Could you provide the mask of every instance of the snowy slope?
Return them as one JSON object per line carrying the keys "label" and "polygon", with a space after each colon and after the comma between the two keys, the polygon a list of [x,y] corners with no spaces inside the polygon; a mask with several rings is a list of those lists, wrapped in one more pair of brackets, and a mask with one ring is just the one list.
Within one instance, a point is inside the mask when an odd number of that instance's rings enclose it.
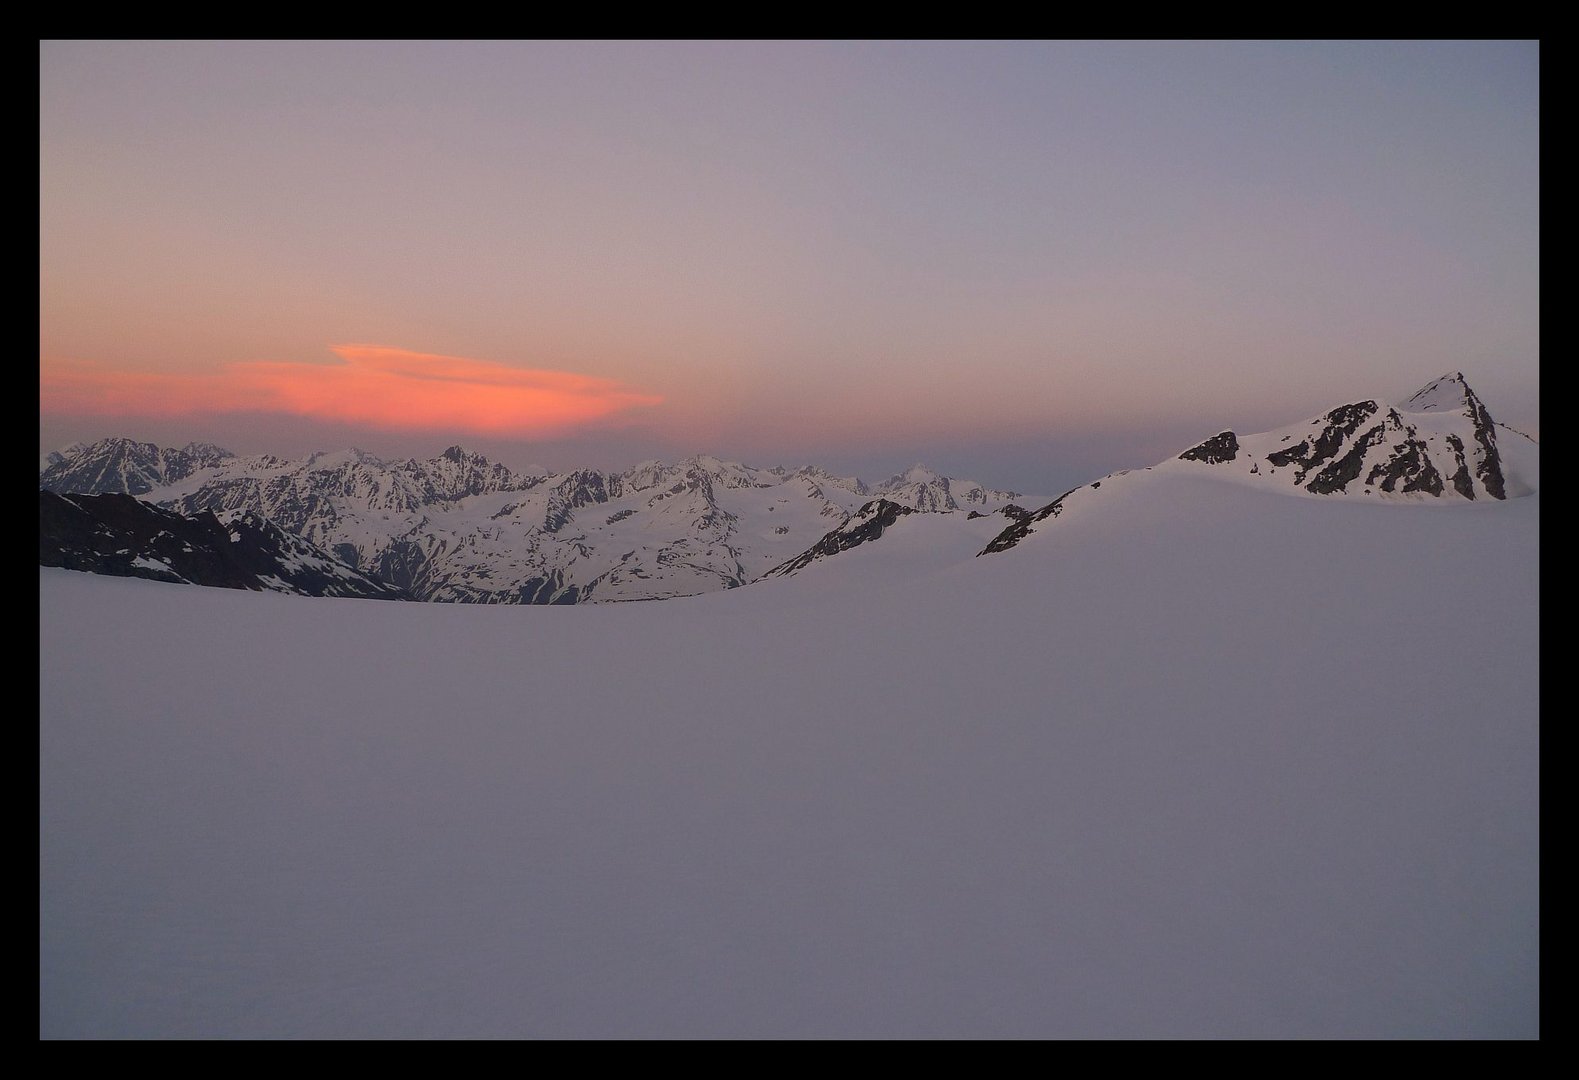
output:
{"label": "snowy slope", "polygon": [[1538,1036],[1538,497],[1502,500],[1287,497],[1195,461],[1089,490],[1103,512],[1070,514],[1013,551],[972,558],[1002,519],[903,514],[886,534],[782,580],[660,604],[471,608],[273,597],[41,570],[41,1032],[46,1036],[411,1036],[854,1035],[1518,1037]]}

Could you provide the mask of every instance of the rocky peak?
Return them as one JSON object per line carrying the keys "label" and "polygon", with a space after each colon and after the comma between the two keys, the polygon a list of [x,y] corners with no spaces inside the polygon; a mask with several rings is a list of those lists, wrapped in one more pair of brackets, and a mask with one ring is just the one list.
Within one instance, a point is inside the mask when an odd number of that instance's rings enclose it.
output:
{"label": "rocky peak", "polygon": [[1494,423],[1461,371],[1435,378],[1400,406],[1387,406],[1369,399],[1340,406],[1304,424],[1241,439],[1226,431],[1180,454],[1180,460],[1205,463],[1254,476],[1260,482],[1286,482],[1313,494],[1369,494],[1502,499],[1507,495]]}
{"label": "rocky peak", "polygon": [[1414,412],[1439,411],[1457,411],[1464,408],[1474,396],[1462,372],[1456,371],[1439,377],[1420,389],[1405,402],[1403,407],[1405,411]]}
{"label": "rocky peak", "polygon": [[918,462],[901,473],[891,477],[878,488],[895,488],[909,484],[924,484],[946,479],[939,474],[925,465]]}
{"label": "rocky peak", "polygon": [[1238,452],[1238,443],[1234,432],[1225,430],[1217,435],[1180,454],[1179,459],[1201,461],[1211,465],[1234,460]]}

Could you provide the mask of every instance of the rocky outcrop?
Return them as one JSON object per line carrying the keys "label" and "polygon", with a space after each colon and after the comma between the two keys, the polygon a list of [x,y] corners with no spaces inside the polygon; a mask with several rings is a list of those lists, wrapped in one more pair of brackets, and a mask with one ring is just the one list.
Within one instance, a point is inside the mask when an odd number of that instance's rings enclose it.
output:
{"label": "rocky outcrop", "polygon": [[254,515],[243,515],[226,522],[207,512],[190,517],[144,503],[126,494],[66,495],[40,491],[40,564],[94,573],[218,587],[308,595],[397,600],[412,598],[406,591],[351,568],[315,546]]}
{"label": "rocky outcrop", "polygon": [[762,578],[789,576],[819,560],[876,540],[902,516],[918,512],[911,508],[883,499],[874,499],[865,504],[846,523],[831,531],[805,552],[763,574]]}
{"label": "rocky outcrop", "polygon": [[1226,430],[1179,454],[1180,459],[1199,461],[1209,464],[1214,464],[1233,461],[1238,454],[1238,443],[1234,432]]}

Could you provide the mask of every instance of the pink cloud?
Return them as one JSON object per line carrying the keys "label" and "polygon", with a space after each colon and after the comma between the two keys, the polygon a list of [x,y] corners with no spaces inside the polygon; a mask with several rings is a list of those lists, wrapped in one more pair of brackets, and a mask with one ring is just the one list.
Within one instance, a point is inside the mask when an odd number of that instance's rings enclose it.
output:
{"label": "pink cloud", "polygon": [[566,372],[514,367],[493,361],[423,353],[370,345],[343,345],[332,348],[342,363],[324,365],[295,362],[256,361],[231,363],[212,373],[199,375],[128,371],[92,362],[52,360],[41,363],[41,410],[79,414],[171,416],[205,412],[264,411],[399,430],[438,430],[520,437],[554,437],[637,408],[661,404],[661,397],[636,391],[615,380]]}

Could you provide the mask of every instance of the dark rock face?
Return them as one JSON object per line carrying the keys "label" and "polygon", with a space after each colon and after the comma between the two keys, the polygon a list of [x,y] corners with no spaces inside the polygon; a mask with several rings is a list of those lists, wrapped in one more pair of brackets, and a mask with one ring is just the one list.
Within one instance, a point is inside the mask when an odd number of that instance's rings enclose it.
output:
{"label": "dark rock face", "polygon": [[[1377,412],[1379,407],[1373,399],[1334,408],[1324,417],[1326,424],[1314,443],[1304,440],[1292,447],[1267,455],[1269,462],[1278,467],[1297,465],[1295,484],[1301,484],[1308,473],[1331,462],[1347,438],[1353,435],[1360,425]],[[1319,482],[1328,490],[1340,490],[1345,482],[1339,479],[1352,468],[1356,477],[1362,465],[1356,461],[1323,470],[1326,479]]]}
{"label": "dark rock face", "polygon": [[348,567],[321,549],[251,514],[223,525],[211,512],[190,517],[149,505],[125,494],[63,495],[40,490],[40,564],[102,574],[259,591],[269,590],[317,596],[336,596],[381,599],[412,599],[407,592]]}
{"label": "dark rock face", "polygon": [[1378,411],[1379,406],[1373,399],[1362,402],[1341,406],[1329,412],[1326,417],[1328,423],[1314,446],[1316,460],[1325,460],[1333,455],[1348,436],[1353,435],[1359,426]]}
{"label": "dark rock face", "polygon": [[1476,463],[1476,473],[1492,497],[1501,500],[1506,498],[1504,480],[1495,439],[1494,423],[1482,403],[1466,385],[1465,390],[1466,404],[1474,422],[1474,437],[1482,452]]}
{"label": "dark rock face", "polygon": [[587,505],[606,502],[623,494],[623,484],[620,476],[604,474],[595,470],[578,470],[567,475],[554,489],[555,493],[563,497],[571,510]]}
{"label": "dark rock face", "polygon": [[854,517],[845,524],[827,534],[815,545],[800,555],[763,574],[764,578],[791,574],[821,558],[827,557],[877,539],[903,515],[917,513],[912,508],[883,499],[874,499],[863,505]]}
{"label": "dark rock face", "polygon": [[1443,490],[1443,479],[1426,454],[1424,446],[1415,438],[1409,438],[1403,443],[1392,446],[1392,455],[1384,462],[1374,466],[1365,482],[1369,486],[1378,484],[1382,491],[1422,492],[1439,497]]}
{"label": "dark rock face", "polygon": [[1224,431],[1179,455],[1180,459],[1200,461],[1209,464],[1215,464],[1234,460],[1240,447],[1233,431]]}
{"label": "dark rock face", "polygon": [[[1267,455],[1267,459],[1273,466],[1281,468],[1298,463],[1303,463],[1306,457],[1310,452],[1310,445],[1308,441],[1303,440],[1293,446]],[[1303,475],[1303,470],[1297,474],[1296,483]]]}
{"label": "dark rock face", "polygon": [[377,577],[422,598],[427,580],[428,554],[422,545],[411,539],[399,539],[379,552],[372,568]]}
{"label": "dark rock face", "polygon": [[1465,450],[1462,440],[1455,434],[1448,434],[1445,440],[1454,453],[1455,463],[1457,467],[1450,481],[1455,489],[1464,497],[1472,500],[1476,498],[1474,485],[1470,475],[1465,455]]}
{"label": "dark rock face", "polygon": [[551,534],[556,533],[562,528],[569,523],[573,516],[573,510],[568,500],[560,495],[556,494],[550,497],[544,516],[543,531]]}
{"label": "dark rock face", "polygon": [[1318,494],[1326,494],[1345,491],[1347,484],[1358,478],[1363,468],[1365,454],[1370,447],[1381,443],[1385,437],[1384,426],[1377,425],[1360,438],[1354,440],[1348,452],[1341,458],[1331,463],[1305,485],[1306,490]]}

